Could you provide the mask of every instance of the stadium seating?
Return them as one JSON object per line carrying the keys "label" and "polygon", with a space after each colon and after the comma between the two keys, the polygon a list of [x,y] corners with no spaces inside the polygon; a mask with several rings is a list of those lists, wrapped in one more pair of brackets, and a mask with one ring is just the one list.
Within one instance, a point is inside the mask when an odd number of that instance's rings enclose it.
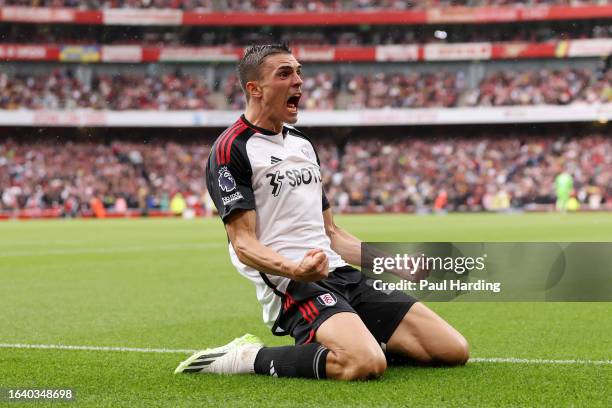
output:
{"label": "stadium seating", "polygon": [[[370,139],[351,140],[343,149],[329,142],[319,143],[319,151],[327,194],[337,211],[351,212],[358,211],[378,212],[389,211],[432,211],[440,193],[446,197],[440,210],[466,211],[528,209],[534,205],[554,203],[553,182],[555,175],[565,168],[575,174],[575,188],[577,199],[587,208],[596,209],[612,207],[612,141],[599,132],[578,138],[558,139],[547,137],[497,137],[413,139],[383,141]],[[210,206],[203,181],[205,163],[210,149],[209,144],[201,141],[184,142],[162,141],[146,144],[116,140],[109,144],[78,142],[54,143],[49,140],[22,143],[7,138],[0,146],[0,209],[6,213],[21,209],[69,208],[65,213],[76,215],[88,212],[91,199],[97,196],[111,213],[118,204],[143,210],[166,210],[173,195],[180,191],[191,206],[201,209]]]}
{"label": "stadium seating", "polygon": [[[490,73],[472,90],[466,84],[465,73],[442,72],[428,73],[407,72],[345,75],[322,73],[305,78],[303,89],[304,97],[300,104],[300,109],[330,110],[335,109],[452,107],[461,106],[497,106],[549,104],[564,105],[576,102],[587,103],[612,102],[612,70],[597,73],[587,69],[575,69],[553,70],[543,69],[522,71],[495,71]],[[189,110],[222,108],[239,109],[244,108],[244,100],[236,75],[227,76],[217,87],[216,97],[212,95],[214,90],[202,77],[181,74],[179,69],[175,73],[156,76],[131,74],[117,75],[95,75],[86,83],[77,78],[72,70],[66,69],[42,75],[0,75],[0,109],[68,109],[83,108],[113,110]]]}
{"label": "stadium seating", "polygon": [[[234,66],[248,44],[284,41],[291,44],[297,58],[304,64],[301,126],[316,126],[332,138],[318,143],[328,197],[339,211],[466,211],[551,208],[553,177],[567,167],[574,173],[577,200],[587,209],[612,208],[612,146],[607,128],[612,100],[612,6],[602,0],[229,0],[0,0],[0,126],[0,215],[31,209],[54,209],[66,215],[88,215],[94,199],[112,213],[123,209],[166,210],[172,197],[180,191],[190,207],[210,208],[202,180],[212,135],[246,107]],[[53,138],[30,136],[56,126],[100,128],[108,135],[99,143],[80,139],[68,130],[53,130]],[[579,132],[535,134],[529,128],[533,123],[582,122]],[[403,126],[396,138],[360,138],[366,125],[382,129]],[[466,139],[468,126],[518,123],[512,133],[486,133],[481,127]],[[433,125],[446,127],[425,137],[411,138],[412,126]],[[134,128],[164,136],[152,143],[134,141]],[[208,138],[174,139],[184,128],[203,130]],[[25,141],[11,133],[11,126],[20,129],[30,129]]]}

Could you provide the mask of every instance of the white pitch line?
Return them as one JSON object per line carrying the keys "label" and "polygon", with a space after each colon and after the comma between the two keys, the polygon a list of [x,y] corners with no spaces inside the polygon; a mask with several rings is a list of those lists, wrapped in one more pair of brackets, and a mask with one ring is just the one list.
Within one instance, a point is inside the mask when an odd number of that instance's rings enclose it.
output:
{"label": "white pitch line", "polygon": [[612,360],[593,360],[571,359],[567,360],[545,359],[535,359],[513,358],[470,358],[469,363],[498,363],[531,364],[564,364],[569,365],[573,364],[580,365],[578,364],[595,365],[612,365]]}
{"label": "white pitch line", "polygon": [[154,353],[193,353],[198,350],[186,349],[176,349],[154,348],[141,348],[119,347],[93,346],[79,346],[55,344],[14,344],[0,343],[0,348],[29,349],[46,349],[69,350],[100,351],[127,352]]}
{"label": "white pitch line", "polygon": [[[79,346],[55,344],[16,344],[0,343],[0,348],[27,349],[46,349],[69,350],[98,351],[129,352],[152,353],[169,353],[173,354],[186,353],[193,353],[199,350],[191,349],[177,349],[155,348],[141,348],[119,347],[95,346]],[[545,359],[504,358],[470,358],[469,363],[499,363],[522,364],[544,364],[587,365],[612,365],[612,360],[594,360],[572,359],[567,360]]]}
{"label": "white pitch line", "polygon": [[158,251],[181,250],[186,250],[227,247],[227,244],[213,243],[202,243],[198,244],[190,243],[185,244],[151,245],[111,247],[89,248],[54,249],[22,251],[0,252],[0,257],[30,256],[62,255],[77,254],[100,253],[111,253],[152,252]]}

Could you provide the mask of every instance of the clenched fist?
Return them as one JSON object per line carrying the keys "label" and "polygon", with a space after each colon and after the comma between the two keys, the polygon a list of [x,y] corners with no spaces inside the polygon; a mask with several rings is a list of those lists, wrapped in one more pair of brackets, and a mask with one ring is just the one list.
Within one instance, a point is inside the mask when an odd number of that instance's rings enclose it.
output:
{"label": "clenched fist", "polygon": [[328,258],[322,249],[316,248],[308,251],[304,256],[302,260],[295,270],[294,270],[292,279],[302,282],[315,282],[327,278],[329,271]]}

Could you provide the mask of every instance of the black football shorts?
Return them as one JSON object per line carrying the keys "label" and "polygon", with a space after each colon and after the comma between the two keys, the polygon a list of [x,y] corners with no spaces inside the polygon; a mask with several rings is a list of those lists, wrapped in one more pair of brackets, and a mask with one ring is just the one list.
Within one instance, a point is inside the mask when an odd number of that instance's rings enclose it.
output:
{"label": "black football shorts", "polygon": [[281,312],[277,322],[277,326],[290,334],[295,340],[296,345],[308,343],[314,341],[315,334],[320,325],[336,313],[345,312],[356,313],[362,320],[379,343],[387,343],[389,339],[407,312],[417,300],[401,291],[380,291],[372,288],[372,280],[366,276],[360,271],[350,266],[335,269],[325,280],[308,283],[293,281],[288,285]]}

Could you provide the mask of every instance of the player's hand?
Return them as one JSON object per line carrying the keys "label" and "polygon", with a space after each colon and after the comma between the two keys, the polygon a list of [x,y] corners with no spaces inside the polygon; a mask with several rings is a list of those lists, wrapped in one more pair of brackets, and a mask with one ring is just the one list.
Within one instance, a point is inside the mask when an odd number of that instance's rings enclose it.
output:
{"label": "player's hand", "polygon": [[302,282],[315,282],[327,278],[329,271],[328,259],[324,251],[321,249],[315,248],[317,249],[312,249],[307,252],[300,263],[294,271],[292,279]]}

